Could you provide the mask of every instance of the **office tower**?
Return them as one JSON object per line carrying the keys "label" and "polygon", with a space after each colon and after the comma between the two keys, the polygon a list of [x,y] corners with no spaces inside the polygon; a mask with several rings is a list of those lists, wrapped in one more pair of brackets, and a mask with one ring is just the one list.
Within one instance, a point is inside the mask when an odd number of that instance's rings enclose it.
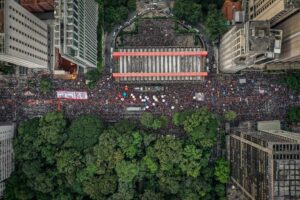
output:
{"label": "office tower", "polygon": [[68,71],[72,74],[85,71],[89,68],[97,68],[97,33],[98,11],[98,5],[95,0],[55,0],[54,5],[54,14],[55,18],[54,27],[54,71],[63,70]]}
{"label": "office tower", "polygon": [[298,0],[248,0],[249,2],[249,10],[248,12],[249,16],[249,20],[270,20],[272,26],[291,15],[295,12],[300,9],[300,1]]}
{"label": "office tower", "polygon": [[33,69],[48,69],[48,62],[49,58],[48,51],[48,30],[47,25],[24,8],[13,0],[0,0],[0,62],[4,63],[5,65],[9,63],[13,65],[20,66]]}
{"label": "office tower", "polygon": [[281,54],[279,56],[278,63],[274,63],[273,65],[267,66],[267,68],[274,69],[300,69],[300,15],[300,11],[296,13],[295,13],[289,17],[274,26],[274,28],[279,29],[283,31],[282,48]]}
{"label": "office tower", "polygon": [[264,124],[258,126],[258,130],[235,130],[234,133],[229,136],[229,155],[231,175],[231,179],[234,185],[241,189],[248,198],[254,200],[265,200],[300,199],[300,135],[298,134],[280,130],[280,125],[275,125],[281,122],[274,122],[261,122]]}
{"label": "office tower", "polygon": [[4,189],[5,189],[5,181],[10,175],[14,169],[14,155],[12,141],[14,134],[14,125],[12,124],[8,124],[0,123],[0,198],[2,197]]}
{"label": "office tower", "polygon": [[242,25],[237,25],[233,27],[222,37],[220,45],[220,70],[226,73],[235,73],[241,70],[265,64],[272,61],[277,58],[281,52],[282,30],[272,29],[271,30],[269,21],[249,21]]}

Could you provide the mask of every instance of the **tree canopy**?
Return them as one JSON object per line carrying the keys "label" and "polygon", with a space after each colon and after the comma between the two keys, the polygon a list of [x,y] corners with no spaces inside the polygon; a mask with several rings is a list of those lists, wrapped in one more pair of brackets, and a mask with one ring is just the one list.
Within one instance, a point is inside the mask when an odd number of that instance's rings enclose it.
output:
{"label": "tree canopy", "polygon": [[151,114],[152,113],[146,112],[144,113],[143,113],[140,119],[141,124],[145,127],[148,128],[154,129],[155,130],[159,129],[164,128],[166,127],[168,122],[166,117],[164,116],[156,117]]}
{"label": "tree canopy", "polygon": [[227,27],[226,22],[222,13],[223,12],[218,11],[214,5],[211,5],[208,10],[208,13],[206,17],[205,26],[210,37],[211,41],[218,42],[221,38],[222,35],[227,31]]}
{"label": "tree canopy", "polygon": [[[137,199],[206,199],[220,199],[225,196],[224,188],[228,178],[228,166],[225,160],[215,160],[212,155],[212,147],[215,141],[217,121],[214,115],[204,108],[187,115],[181,125],[186,131],[187,135],[183,138],[178,138],[168,134],[158,135],[142,129],[135,123],[128,121],[123,121],[110,126],[104,127],[101,121],[98,117],[90,115],[81,116],[69,122],[62,113],[55,112],[49,113],[42,117],[33,119],[21,124],[14,142],[16,157],[16,170],[8,181],[4,199],[12,200],[51,199],[77,200],[92,199],[118,199],[122,200]],[[202,140],[210,140],[202,144]]]}
{"label": "tree canopy", "polygon": [[223,158],[219,158],[221,159],[218,159],[216,163],[214,175],[215,175],[217,180],[221,183],[227,183],[229,179],[229,165],[228,161],[227,161]]}
{"label": "tree canopy", "polygon": [[237,116],[236,112],[235,112],[231,110],[227,111],[224,113],[224,119],[227,121],[234,121],[235,120]]}
{"label": "tree canopy", "polygon": [[195,25],[200,22],[201,22],[202,18],[202,9],[201,4],[195,3],[194,1],[190,0],[176,0],[174,5],[173,12],[176,17],[181,20],[184,20],[193,25]]}
{"label": "tree canopy", "polygon": [[300,122],[300,106],[294,106],[296,107],[292,107],[288,109],[287,114],[287,118],[289,122]]}
{"label": "tree canopy", "polygon": [[105,30],[111,30],[111,29],[113,26],[126,20],[130,12],[132,12],[136,10],[136,1],[134,0],[113,0],[115,1],[108,0],[104,0],[104,24]]}
{"label": "tree canopy", "polygon": [[40,89],[43,93],[47,93],[52,91],[52,83],[50,79],[43,78],[40,83]]}
{"label": "tree canopy", "polygon": [[296,92],[300,92],[300,72],[291,72],[287,74],[283,77],[282,82],[285,85],[290,89],[296,91]]}

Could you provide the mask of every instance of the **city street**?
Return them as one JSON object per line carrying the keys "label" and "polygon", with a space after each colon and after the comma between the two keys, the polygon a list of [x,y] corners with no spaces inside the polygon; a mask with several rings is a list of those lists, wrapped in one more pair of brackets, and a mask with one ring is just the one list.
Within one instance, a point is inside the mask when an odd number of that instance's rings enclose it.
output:
{"label": "city street", "polygon": [[[58,109],[58,101],[55,90],[80,91],[88,91],[88,100],[61,100],[61,110],[65,113],[67,117],[72,118],[82,114],[95,114],[101,116],[104,120],[112,122],[122,118],[133,117],[137,117],[145,110],[153,113],[169,116],[180,110],[198,108],[202,106],[206,106],[211,110],[221,115],[224,111],[231,110],[237,112],[239,121],[248,120],[259,120],[284,119],[286,110],[289,106],[300,105],[300,101],[299,96],[279,84],[279,75],[274,75],[264,74],[260,72],[249,72],[244,75],[211,75],[202,83],[196,83],[157,85],[147,92],[143,84],[135,85],[126,85],[117,83],[109,76],[104,76],[97,84],[95,89],[89,91],[84,82],[84,77],[73,81],[53,80],[54,89],[51,94],[42,94],[37,87],[27,87],[17,82],[12,83],[10,87],[3,88],[0,92],[0,121],[8,121],[16,119],[19,121],[41,115],[49,111],[53,111]],[[40,80],[40,76],[31,79],[37,86]],[[137,111],[128,111],[128,107],[140,108]],[[200,94],[201,98],[197,98]]]}

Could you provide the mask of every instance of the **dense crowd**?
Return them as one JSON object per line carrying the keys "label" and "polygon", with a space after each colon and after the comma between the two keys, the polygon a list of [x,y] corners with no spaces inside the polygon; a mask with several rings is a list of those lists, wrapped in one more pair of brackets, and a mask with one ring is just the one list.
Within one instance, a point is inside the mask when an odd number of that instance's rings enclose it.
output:
{"label": "dense crowd", "polygon": [[[94,89],[89,90],[85,83],[84,77],[79,77],[75,80],[64,80],[52,79],[53,87],[53,91],[44,95],[39,89],[39,83],[43,75],[36,75],[30,78],[31,85],[26,81],[12,81],[4,87],[0,88],[0,121],[7,121],[14,120],[19,121],[41,115],[46,112],[53,110],[61,109],[69,118],[73,118],[78,115],[91,113],[99,115],[108,121],[116,121],[121,118],[132,117],[137,117],[145,110],[153,113],[169,116],[178,111],[186,109],[194,109],[202,106],[206,106],[213,111],[222,115],[225,111],[232,110],[238,114],[239,121],[246,120],[255,120],[284,119],[287,107],[294,105],[300,105],[300,97],[280,84],[280,76],[258,72],[252,72],[241,75],[212,75],[206,78],[203,82],[179,84],[179,83],[159,85],[158,90],[145,91],[140,84],[132,85],[134,84],[127,85],[116,82],[109,75],[103,76]],[[55,90],[82,91],[88,91],[88,100],[64,100],[58,101]],[[128,107],[135,107],[134,111],[128,111]],[[200,94],[202,98],[196,98],[196,94]]]}

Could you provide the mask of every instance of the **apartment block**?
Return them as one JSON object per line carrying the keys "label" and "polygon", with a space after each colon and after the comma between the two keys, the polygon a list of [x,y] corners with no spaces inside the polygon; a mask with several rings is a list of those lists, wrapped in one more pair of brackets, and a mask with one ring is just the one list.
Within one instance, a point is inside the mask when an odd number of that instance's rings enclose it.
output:
{"label": "apartment block", "polygon": [[14,135],[14,131],[15,129],[14,124],[7,124],[1,123],[0,126],[0,199],[3,195],[3,194],[5,187],[5,181],[10,175],[14,169],[14,154],[12,140]]}
{"label": "apartment block", "polygon": [[233,27],[222,37],[220,45],[220,71],[227,73],[235,73],[241,70],[248,68],[254,67],[258,65],[263,65],[276,59],[277,59],[281,52],[282,31],[277,29],[270,29],[270,21],[249,21],[242,25],[237,25]]}
{"label": "apartment block", "polygon": [[55,58],[53,67],[54,71],[69,71],[71,74],[85,71],[90,68],[97,68],[97,33],[98,11],[98,5],[95,0],[54,0],[54,13],[55,17],[54,26],[54,48],[53,52]]}
{"label": "apartment block", "polygon": [[248,8],[249,20],[270,20],[272,26],[276,24],[289,16],[295,12],[300,9],[300,1],[298,0],[245,0],[248,1]]}
{"label": "apartment block", "polygon": [[264,124],[258,126],[258,130],[249,130],[237,129],[230,135],[228,144],[231,175],[231,179],[234,185],[241,189],[246,196],[252,200],[281,200],[285,199],[290,200],[296,200],[300,198],[300,134],[284,131],[280,129],[280,121],[275,121],[271,122],[261,122]]}
{"label": "apartment block", "polygon": [[0,61],[2,62],[33,69],[42,69],[47,70],[49,57],[48,50],[48,31],[47,24],[43,22],[28,11],[15,1],[13,0],[0,0]]}

